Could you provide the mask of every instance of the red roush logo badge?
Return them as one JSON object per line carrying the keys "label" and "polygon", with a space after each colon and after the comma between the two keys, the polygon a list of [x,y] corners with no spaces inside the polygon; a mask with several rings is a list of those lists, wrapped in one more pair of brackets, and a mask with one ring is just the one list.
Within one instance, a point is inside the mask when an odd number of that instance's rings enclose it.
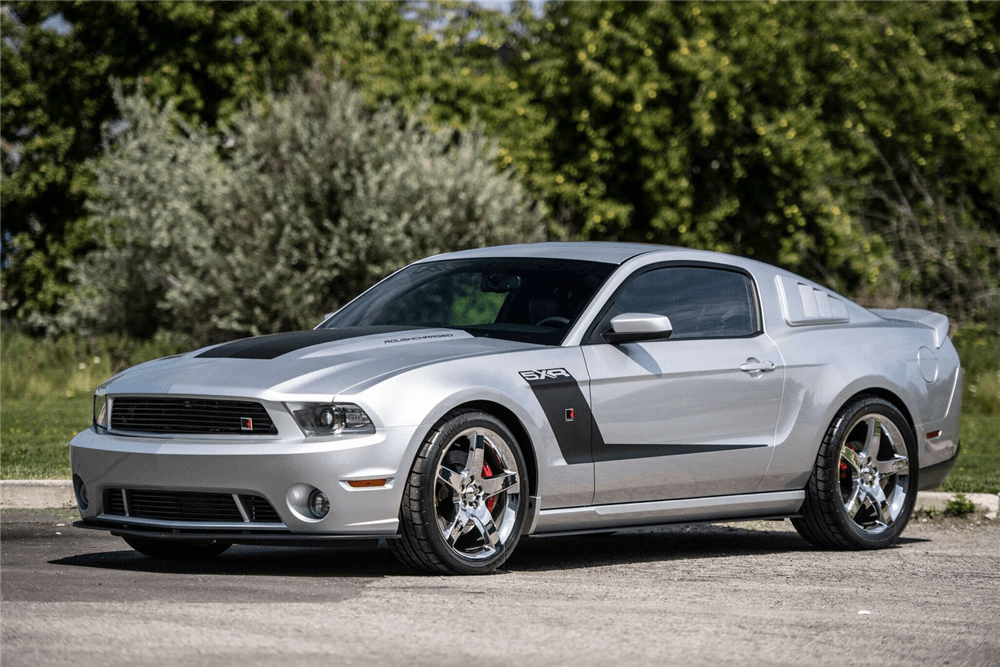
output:
{"label": "red roush logo badge", "polygon": [[253,425],[252,418],[246,417],[241,417],[241,429],[245,431],[253,431]]}

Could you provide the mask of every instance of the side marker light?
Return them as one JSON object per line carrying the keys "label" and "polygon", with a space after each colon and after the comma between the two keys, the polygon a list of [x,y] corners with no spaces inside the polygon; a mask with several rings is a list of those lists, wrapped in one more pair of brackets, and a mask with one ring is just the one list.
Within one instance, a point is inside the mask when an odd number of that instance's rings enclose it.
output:
{"label": "side marker light", "polygon": [[387,482],[387,478],[376,478],[378,479],[354,480],[348,480],[349,486],[356,488],[379,487],[384,486]]}

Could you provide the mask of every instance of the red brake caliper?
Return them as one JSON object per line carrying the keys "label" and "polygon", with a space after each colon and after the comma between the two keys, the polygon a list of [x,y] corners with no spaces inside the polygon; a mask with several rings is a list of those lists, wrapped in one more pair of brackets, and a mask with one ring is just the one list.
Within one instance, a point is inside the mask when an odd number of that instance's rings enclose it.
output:
{"label": "red brake caliper", "polygon": [[[845,461],[841,460],[839,466],[839,470],[841,479],[846,479],[849,475],[848,465]],[[857,443],[848,443],[848,446],[852,451],[857,452],[857,448],[861,445]]]}
{"label": "red brake caliper", "polygon": [[[482,474],[483,478],[489,478],[493,476],[492,471],[488,463],[484,462],[483,467]],[[486,504],[488,511],[492,512],[494,506],[496,501],[496,496],[487,499]]]}

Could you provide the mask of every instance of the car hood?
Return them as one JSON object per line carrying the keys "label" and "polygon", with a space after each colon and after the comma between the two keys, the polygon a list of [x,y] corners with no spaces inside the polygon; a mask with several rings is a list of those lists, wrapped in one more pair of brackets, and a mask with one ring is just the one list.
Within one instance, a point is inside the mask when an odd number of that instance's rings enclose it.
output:
{"label": "car hood", "polygon": [[114,377],[103,385],[108,394],[170,394],[242,397],[248,396],[277,401],[299,398],[305,400],[327,400],[361,383],[393,376],[421,366],[469,356],[488,355],[536,347],[532,344],[473,336],[465,331],[452,329],[409,329],[398,327],[359,327],[348,329],[325,329],[269,335],[235,341],[141,364]]}

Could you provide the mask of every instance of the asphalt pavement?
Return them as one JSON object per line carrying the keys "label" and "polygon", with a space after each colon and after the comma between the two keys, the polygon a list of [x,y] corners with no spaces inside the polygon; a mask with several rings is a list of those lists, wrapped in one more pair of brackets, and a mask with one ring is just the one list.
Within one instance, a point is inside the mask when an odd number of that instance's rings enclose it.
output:
{"label": "asphalt pavement", "polygon": [[0,661],[4,666],[273,665],[575,665],[640,664],[717,665],[747,662],[757,665],[1000,665],[1000,523],[978,514],[966,519],[914,519],[897,547],[879,552],[836,552],[813,549],[796,535],[787,521],[625,531],[615,534],[526,539],[500,573],[483,577],[413,576],[382,549],[272,548],[237,546],[213,561],[197,563],[160,562],[134,553],[117,537],[71,527],[73,510],[5,511],[0,518]]}

